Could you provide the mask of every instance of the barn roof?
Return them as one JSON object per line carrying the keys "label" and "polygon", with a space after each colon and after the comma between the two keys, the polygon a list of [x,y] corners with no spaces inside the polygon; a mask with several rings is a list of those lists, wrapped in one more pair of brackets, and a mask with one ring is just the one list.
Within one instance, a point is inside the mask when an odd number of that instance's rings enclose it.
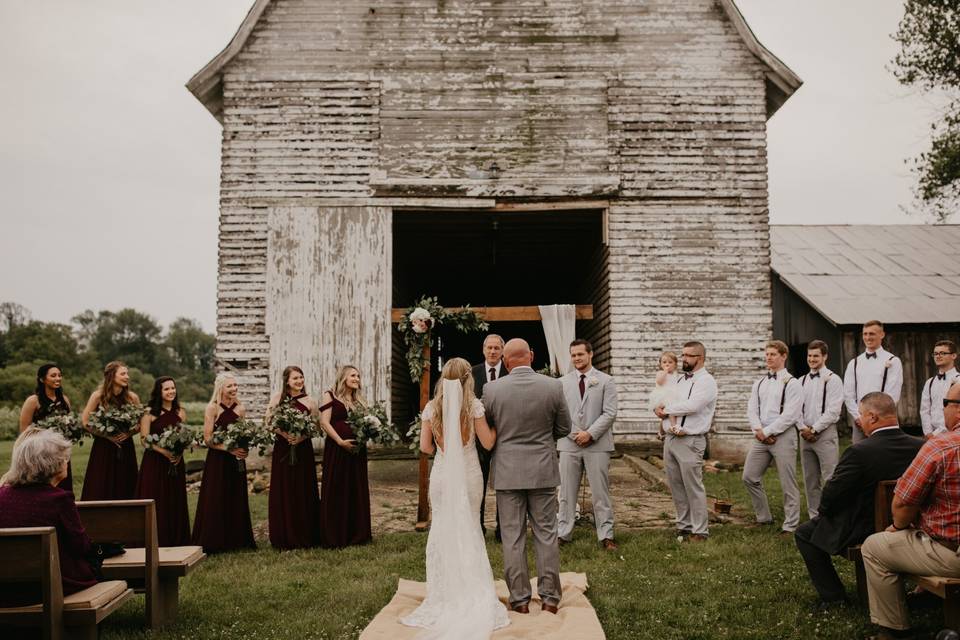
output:
{"label": "barn roof", "polygon": [[960,245],[960,225],[773,225],[770,232],[771,266],[775,276],[835,325],[859,324],[874,318],[890,324],[915,323],[960,323],[960,262],[957,258],[957,249]]}
{"label": "barn roof", "polygon": [[[228,45],[189,80],[186,86],[218,120],[222,122],[223,93],[222,82],[222,70],[242,49],[271,0],[255,0],[244,20]],[[801,86],[802,80],[780,60],[761,44],[732,0],[716,0],[731,21],[747,47],[766,66],[767,112],[768,119]]]}

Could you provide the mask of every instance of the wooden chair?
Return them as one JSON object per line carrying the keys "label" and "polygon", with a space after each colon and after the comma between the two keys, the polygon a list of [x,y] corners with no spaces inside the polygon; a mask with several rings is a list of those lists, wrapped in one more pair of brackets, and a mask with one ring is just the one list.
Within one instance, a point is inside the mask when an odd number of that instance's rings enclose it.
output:
{"label": "wooden chair", "polygon": [[0,608],[0,624],[24,627],[40,627],[44,640],[59,640],[63,638],[94,640],[98,637],[97,625],[134,594],[123,581],[106,581],[65,597],[63,596],[56,531],[53,527],[0,529],[0,583],[23,586],[36,585],[40,586],[41,602],[33,605]]}
{"label": "wooden chair", "polygon": [[[145,607],[148,626],[155,628],[177,619],[179,598],[179,580],[191,572],[206,557],[201,546],[158,547],[154,500],[132,500],[128,501],[77,502],[81,519],[89,535],[96,541],[123,542],[127,547],[124,554],[104,560],[102,571],[106,578],[128,580],[138,592],[145,592]],[[124,538],[118,538],[118,532],[124,532]]]}
{"label": "wooden chair", "polygon": [[[960,630],[960,579],[937,576],[928,576],[908,575],[905,577],[929,592],[938,596],[944,600],[943,608],[946,627]],[[875,532],[883,531],[893,523],[892,506],[896,481],[883,481],[876,487],[874,507]],[[859,546],[847,549],[847,557],[855,561],[858,597],[865,606],[868,601],[865,568]]]}

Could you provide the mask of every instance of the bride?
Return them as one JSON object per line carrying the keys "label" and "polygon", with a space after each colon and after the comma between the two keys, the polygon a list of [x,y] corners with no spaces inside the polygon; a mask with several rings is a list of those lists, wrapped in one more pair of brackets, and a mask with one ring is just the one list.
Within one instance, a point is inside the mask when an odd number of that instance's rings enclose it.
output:
{"label": "bride", "polygon": [[417,638],[462,640],[487,639],[493,631],[509,624],[506,608],[496,597],[492,573],[482,532],[476,516],[479,511],[482,491],[482,477],[475,444],[475,436],[487,450],[492,448],[496,437],[495,431],[487,424],[482,403],[473,395],[474,384],[470,364],[462,358],[453,358],[445,364],[433,398],[423,410],[420,449],[429,455],[437,449],[431,474],[429,496],[432,509],[432,521],[426,548],[427,595],[423,603],[408,616],[401,618],[403,625],[426,628]]}

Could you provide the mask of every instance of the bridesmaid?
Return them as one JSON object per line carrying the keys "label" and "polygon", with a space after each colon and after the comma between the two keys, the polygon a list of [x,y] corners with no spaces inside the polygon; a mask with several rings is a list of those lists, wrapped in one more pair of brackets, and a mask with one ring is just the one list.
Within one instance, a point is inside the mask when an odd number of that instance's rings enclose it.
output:
{"label": "bridesmaid", "polygon": [[[185,465],[181,457],[175,457],[169,450],[153,445],[149,445],[145,439],[149,434],[160,434],[165,430],[186,420],[185,412],[179,404],[175,380],[170,377],[160,377],[155,381],[151,394],[148,413],[141,419],[140,430],[141,442],[145,445],[136,492],[137,499],[153,499],[155,503],[159,545],[163,547],[185,546],[190,544],[190,533],[185,478]],[[177,470],[175,476],[170,473],[171,465]]]}
{"label": "bridesmaid", "polygon": [[[81,496],[81,500],[124,500],[134,498],[137,481],[137,463],[135,447],[129,433],[122,433],[111,437],[95,435],[89,458]],[[90,417],[99,407],[119,407],[129,404],[140,404],[139,397],[129,389],[129,371],[126,365],[118,361],[112,361],[105,366],[102,385],[90,397],[82,413],[81,419],[84,427],[93,434],[88,425]]]}
{"label": "bridesmaid", "polygon": [[[281,430],[275,430],[276,434],[272,455],[269,500],[269,535],[272,546],[278,549],[288,549],[312,547],[319,544],[319,511],[320,507],[315,458],[311,438],[292,436]],[[289,402],[300,411],[315,417],[318,413],[316,402],[304,391],[305,381],[302,369],[295,366],[287,366],[282,372],[282,391],[273,394],[268,407],[266,418],[268,422],[272,412],[281,402]],[[296,464],[290,466],[288,458],[292,448],[296,448]]]}
{"label": "bridesmaid", "polygon": [[[29,426],[35,422],[43,419],[54,413],[68,412],[72,409],[69,400],[62,390],[62,369],[54,363],[48,363],[39,367],[37,374],[37,384],[35,393],[27,398],[22,407],[19,422],[19,429],[21,433]],[[57,487],[73,494],[72,465],[68,462],[66,478],[59,483]]]}
{"label": "bridesmaid", "polygon": [[355,452],[353,433],[346,420],[350,409],[365,402],[361,394],[360,374],[356,367],[344,366],[338,370],[334,389],[323,393],[323,404],[320,408],[321,425],[328,436],[324,447],[321,489],[321,546],[335,548],[366,543],[372,540],[366,449]]}
{"label": "bridesmaid", "polygon": [[248,500],[246,473],[238,468],[237,460],[243,460],[248,456],[245,449],[226,450],[223,445],[213,443],[213,431],[223,429],[247,415],[244,406],[237,401],[238,384],[232,373],[221,373],[215,380],[213,396],[205,411],[204,420],[204,441],[209,448],[204,467],[191,544],[202,546],[207,554],[245,548],[256,549],[256,544],[253,535]]}

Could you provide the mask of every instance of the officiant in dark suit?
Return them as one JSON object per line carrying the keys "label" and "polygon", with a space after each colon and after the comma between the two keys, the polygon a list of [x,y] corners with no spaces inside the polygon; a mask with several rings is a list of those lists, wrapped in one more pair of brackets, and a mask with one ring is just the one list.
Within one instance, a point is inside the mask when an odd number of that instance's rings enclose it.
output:
{"label": "officiant in dark suit", "polygon": [[[483,348],[484,362],[471,367],[474,381],[474,392],[477,399],[482,399],[484,385],[508,374],[508,370],[503,366],[502,357],[504,342],[503,338],[496,334],[490,334],[484,339]],[[483,478],[483,496],[481,503],[479,516],[482,529],[486,533],[484,522],[485,496],[487,490],[490,466],[491,452],[483,448],[478,442],[477,451]],[[496,539],[500,539],[499,517],[497,515]]]}
{"label": "officiant in dark suit", "polygon": [[870,392],[858,403],[863,432],[867,437],[849,447],[843,454],[831,478],[823,488],[818,516],[804,523],[796,530],[795,541],[819,597],[816,607],[820,611],[847,602],[845,589],[834,568],[830,555],[839,555],[848,547],[860,544],[874,532],[874,495],[876,486],[881,480],[897,480],[912,462],[923,443],[922,439],[907,435],[899,428],[896,405],[892,397],[882,392]]}

